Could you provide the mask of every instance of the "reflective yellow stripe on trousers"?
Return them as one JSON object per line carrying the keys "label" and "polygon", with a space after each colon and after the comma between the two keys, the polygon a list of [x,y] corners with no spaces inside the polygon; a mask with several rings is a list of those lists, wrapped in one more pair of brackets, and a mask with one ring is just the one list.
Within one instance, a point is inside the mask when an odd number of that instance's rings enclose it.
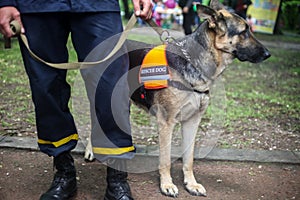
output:
{"label": "reflective yellow stripe on trousers", "polygon": [[134,146],[130,146],[130,147],[113,148],[107,148],[93,147],[93,151],[95,154],[110,155],[119,155],[125,153],[130,152],[135,150],[135,147]]}
{"label": "reflective yellow stripe on trousers", "polygon": [[55,146],[56,147],[62,146],[63,145],[67,143],[72,140],[78,140],[78,134],[76,133],[74,134],[73,134],[69,136],[58,141],[52,142],[53,141],[48,141],[40,139],[38,139],[38,143],[41,144],[51,144]]}

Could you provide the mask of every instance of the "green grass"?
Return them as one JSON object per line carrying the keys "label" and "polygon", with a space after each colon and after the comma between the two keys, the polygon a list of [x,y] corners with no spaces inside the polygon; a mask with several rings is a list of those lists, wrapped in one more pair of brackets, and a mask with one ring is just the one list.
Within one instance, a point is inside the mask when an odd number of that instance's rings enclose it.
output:
{"label": "green grass", "polygon": [[[29,83],[23,64],[21,55],[17,39],[13,37],[12,42],[12,49],[4,49],[4,45],[2,39],[0,42],[0,97],[1,95],[0,104],[0,117],[1,121],[0,130],[0,134],[9,134],[14,135],[20,132],[26,131],[28,127],[35,127],[35,119],[34,108],[33,104],[31,100],[31,95]],[[67,78],[69,83],[73,85],[75,77],[78,73],[78,70],[69,70]],[[70,50],[70,61],[76,61],[77,59],[72,45],[69,42],[68,47]],[[29,128],[32,132],[35,128]]]}
{"label": "green grass", "polygon": [[[272,57],[263,63],[255,64],[236,62],[224,73],[226,81],[226,93],[228,101],[227,110],[227,120],[229,124],[237,120],[247,120],[248,118],[282,120],[289,118],[294,119],[294,122],[300,119],[300,73],[299,75],[300,63],[299,52],[295,51],[277,48],[270,49]],[[293,124],[293,129],[299,132],[300,128],[298,123]]]}
{"label": "green grass", "polygon": [[256,33],[254,34],[258,39],[268,41],[276,41],[292,43],[300,43],[300,35],[295,33],[292,33],[288,31],[283,31],[283,34],[281,35],[273,35],[261,33]]}

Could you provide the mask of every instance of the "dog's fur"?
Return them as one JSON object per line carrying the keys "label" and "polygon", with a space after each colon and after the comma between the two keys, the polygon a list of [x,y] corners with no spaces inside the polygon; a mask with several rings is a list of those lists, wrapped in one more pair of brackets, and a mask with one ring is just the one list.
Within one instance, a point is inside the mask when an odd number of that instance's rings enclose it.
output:
{"label": "dog's fur", "polygon": [[[178,189],[173,183],[170,173],[171,163],[171,139],[173,130],[176,123],[181,123],[184,153],[183,154],[183,163],[184,183],[188,192],[193,195],[206,195],[206,190],[202,185],[197,183],[193,173],[193,165],[194,143],[198,127],[202,117],[209,103],[209,96],[208,92],[211,84],[235,58],[241,61],[248,61],[253,63],[257,63],[267,59],[270,55],[269,51],[258,41],[254,38],[246,21],[237,15],[228,12],[218,0],[212,0],[209,7],[198,5],[198,12],[201,17],[206,19],[192,34],[167,45],[167,59],[172,73],[172,80],[178,84],[171,84],[168,88],[157,90],[144,90],[146,93],[146,99],[140,99],[140,89],[134,91],[131,98],[137,104],[156,115],[158,121],[160,156],[159,160],[160,188],[164,195],[176,197],[178,194]],[[132,43],[128,45],[142,46],[142,48],[136,48],[137,50],[129,52],[130,62],[130,69],[140,66],[145,55],[151,48],[148,44]],[[92,159],[91,144],[87,146],[85,158]],[[132,83],[132,77],[129,78]]]}

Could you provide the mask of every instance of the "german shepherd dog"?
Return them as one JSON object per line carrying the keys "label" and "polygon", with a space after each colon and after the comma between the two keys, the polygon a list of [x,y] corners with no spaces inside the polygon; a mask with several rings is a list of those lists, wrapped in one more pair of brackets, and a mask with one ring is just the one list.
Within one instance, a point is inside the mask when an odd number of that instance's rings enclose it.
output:
{"label": "german shepherd dog", "polygon": [[[177,123],[181,123],[182,143],[184,151],[182,160],[183,161],[184,184],[186,189],[190,194],[200,196],[206,196],[206,191],[204,187],[196,181],[193,172],[193,164],[194,146],[195,138],[200,121],[209,104],[209,88],[213,81],[225,70],[226,66],[236,58],[241,61],[248,61],[254,63],[261,62],[271,56],[269,52],[254,36],[251,32],[249,26],[245,20],[235,14],[228,12],[218,0],[211,0],[210,6],[197,5],[198,14],[205,20],[193,33],[173,42],[168,44],[166,48],[166,56],[172,77],[167,88],[155,90],[150,90],[144,89],[146,98],[141,99],[141,90],[135,90],[131,97],[132,101],[149,111],[157,117],[159,133],[159,148],[160,152],[159,161],[160,187],[162,193],[167,196],[176,197],[178,194],[178,188],[173,184],[170,172],[171,164],[171,141],[173,129]],[[129,53],[130,69],[140,66],[146,53],[152,48],[147,44],[142,45],[133,43],[132,45],[139,45],[144,47]],[[91,153],[90,146],[88,144],[85,157],[91,159]],[[160,105],[157,107],[153,108],[154,105]]]}

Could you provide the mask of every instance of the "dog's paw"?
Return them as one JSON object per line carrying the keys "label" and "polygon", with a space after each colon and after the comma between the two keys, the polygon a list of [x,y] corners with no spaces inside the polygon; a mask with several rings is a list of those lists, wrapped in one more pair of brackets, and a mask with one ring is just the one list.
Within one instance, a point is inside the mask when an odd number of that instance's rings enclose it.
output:
{"label": "dog's paw", "polygon": [[178,188],[177,189],[176,185],[172,184],[161,184],[161,191],[164,195],[172,197],[177,197],[179,193]]}
{"label": "dog's paw", "polygon": [[84,158],[85,160],[91,162],[95,160],[94,155],[92,151],[93,150],[91,150],[88,148],[86,148]]}
{"label": "dog's paw", "polygon": [[185,188],[191,195],[198,196],[206,196],[206,191],[204,187],[200,184],[196,183],[197,184],[185,184]]}

